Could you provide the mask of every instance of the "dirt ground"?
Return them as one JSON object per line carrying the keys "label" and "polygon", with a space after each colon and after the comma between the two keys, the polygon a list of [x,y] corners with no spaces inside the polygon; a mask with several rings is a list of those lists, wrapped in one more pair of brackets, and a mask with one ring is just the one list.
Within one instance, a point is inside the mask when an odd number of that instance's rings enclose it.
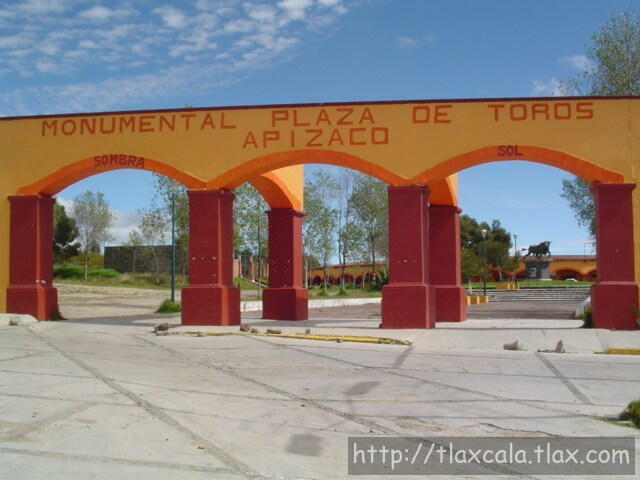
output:
{"label": "dirt ground", "polygon": [[[169,292],[160,290],[117,287],[91,286],[62,284],[57,285],[62,315],[66,318],[73,319],[139,315],[144,316],[152,314],[163,300],[169,297]],[[577,307],[577,302],[497,302],[486,304],[468,306],[468,318],[473,319],[527,318],[544,319],[568,319]],[[310,309],[310,316],[314,318],[347,318],[370,319],[380,317],[380,304],[367,304],[366,305]],[[261,312],[246,312],[242,318],[261,318]],[[249,292],[252,300],[254,292]]]}

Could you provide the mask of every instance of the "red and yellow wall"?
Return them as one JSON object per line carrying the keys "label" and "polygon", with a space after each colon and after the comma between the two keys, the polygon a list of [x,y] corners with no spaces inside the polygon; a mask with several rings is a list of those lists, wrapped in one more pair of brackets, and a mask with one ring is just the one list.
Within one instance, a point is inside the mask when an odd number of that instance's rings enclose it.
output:
{"label": "red and yellow wall", "polygon": [[[9,276],[9,196],[20,194],[54,194],[70,184],[88,176],[119,168],[149,169],[175,178],[192,189],[230,189],[250,180],[274,208],[302,209],[303,163],[324,163],[349,167],[377,177],[391,185],[429,184],[431,204],[456,205],[455,172],[481,163],[510,160],[528,160],[561,168],[592,182],[637,184],[640,167],[640,98],[583,98],[573,98],[416,101],[212,108],[7,118],[0,118],[0,298],[0,311],[6,311],[5,294]],[[635,278],[640,281],[640,221],[633,225]],[[640,189],[633,191],[634,219],[640,210]]]}

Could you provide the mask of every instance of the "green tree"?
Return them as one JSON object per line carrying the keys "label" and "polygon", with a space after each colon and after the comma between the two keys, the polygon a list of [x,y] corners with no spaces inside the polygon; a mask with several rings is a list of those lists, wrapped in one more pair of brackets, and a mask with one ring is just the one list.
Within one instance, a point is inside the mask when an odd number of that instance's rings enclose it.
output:
{"label": "green tree", "polygon": [[473,249],[467,248],[463,248],[461,258],[461,274],[463,282],[468,282],[472,278],[480,274],[482,267],[481,262],[476,253]]}
{"label": "green tree", "polygon": [[364,234],[355,220],[351,196],[355,175],[350,171],[343,169],[339,176],[337,185],[338,189],[337,196],[337,250],[340,273],[339,272],[341,289],[345,290],[345,272],[347,263],[351,261],[355,261],[362,257],[364,251],[363,246],[363,242]]}
{"label": "green tree", "polygon": [[79,254],[79,246],[76,240],[79,234],[75,220],[67,215],[64,206],[54,203],[54,228],[53,249],[55,262],[61,262]]}
{"label": "green tree", "polygon": [[587,68],[576,77],[566,82],[565,89],[570,93],[605,96],[619,96],[640,95],[640,19],[636,14],[629,12],[622,12],[608,20],[599,31],[593,34],[591,38],[591,43],[586,50]]}
{"label": "green tree", "polygon": [[268,255],[268,220],[266,212],[269,208],[262,196],[251,184],[245,183],[235,189],[234,214],[234,231],[238,231],[234,238],[234,246],[236,252],[244,251],[245,255],[248,251],[257,261],[257,275],[258,289],[257,294],[259,299],[261,292],[262,259]]}
{"label": "green tree", "polygon": [[[461,215],[461,244],[463,256],[463,277],[467,274],[467,279],[479,273],[485,274],[486,266],[494,266],[502,276],[502,270],[511,271],[517,267],[509,252],[512,245],[511,240],[511,235],[501,224],[499,220],[493,220],[490,225],[485,222],[480,223],[469,215]],[[483,242],[482,230],[486,230],[486,235]],[[475,258],[479,263],[480,267],[476,268]],[[486,265],[482,263],[486,257]]]}
{"label": "green tree", "polygon": [[338,192],[338,185],[332,174],[325,170],[315,170],[311,180],[305,182],[304,199],[306,212],[305,221],[305,245],[308,254],[315,256],[319,259],[323,267],[324,275],[324,288],[327,289],[328,277],[328,265],[334,252],[335,240],[338,223],[338,210],[331,206]]}
{"label": "green tree", "polygon": [[563,180],[561,197],[565,199],[569,204],[579,225],[586,228],[591,236],[595,237],[595,209],[594,198],[590,190],[590,184],[579,177],[576,177],[572,180]]}
{"label": "green tree", "polygon": [[175,212],[175,221],[176,255],[178,259],[178,264],[182,266],[183,282],[186,275],[186,267],[188,263],[189,225],[189,202],[186,187],[182,184],[173,179],[160,174],[154,173],[154,186],[155,194],[152,202],[153,208],[160,209],[167,225],[167,229],[170,233],[172,213]]}
{"label": "green tree", "polygon": [[[608,20],[599,31],[592,35],[590,45],[586,48],[587,68],[577,76],[564,84],[567,93],[609,96],[617,96],[640,95],[640,18],[635,13],[623,12]],[[572,180],[563,180],[561,197],[568,201],[579,224],[587,228],[592,237],[595,235],[595,217],[594,200],[587,181],[577,177]]]}
{"label": "green tree", "polygon": [[366,250],[368,259],[371,263],[371,272],[372,278],[377,276],[375,265],[377,256],[387,258],[388,207],[387,185],[372,177],[362,174],[356,174],[351,199],[358,227],[363,231],[367,246]]}
{"label": "green tree", "polygon": [[137,257],[140,249],[144,244],[144,239],[139,229],[135,229],[129,232],[128,240],[125,245],[131,247],[132,251],[132,272],[136,274],[136,267]]}
{"label": "green tree", "polygon": [[89,253],[97,247],[99,249],[107,241],[111,239],[109,229],[115,220],[115,216],[111,210],[107,201],[102,192],[93,192],[88,190],[73,199],[72,216],[75,220],[78,231],[78,239],[84,258],[84,275],[85,281],[88,277],[88,261]]}
{"label": "green tree", "polygon": [[142,238],[144,242],[151,250],[154,261],[155,279],[157,284],[160,284],[160,273],[161,267],[159,250],[162,245],[168,229],[167,219],[162,209],[152,206],[147,209],[143,209],[139,211],[141,217],[139,229]]}

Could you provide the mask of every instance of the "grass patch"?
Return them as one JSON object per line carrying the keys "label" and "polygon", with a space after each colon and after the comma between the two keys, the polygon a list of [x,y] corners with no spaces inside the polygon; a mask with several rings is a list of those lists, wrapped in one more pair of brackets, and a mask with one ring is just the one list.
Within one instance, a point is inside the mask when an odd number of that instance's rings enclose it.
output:
{"label": "grass patch", "polygon": [[636,428],[631,421],[627,420],[622,420],[614,418],[602,417],[596,417],[595,419],[609,424],[618,426],[623,427],[631,428],[635,429]]}
{"label": "grass patch", "polygon": [[586,307],[583,312],[579,317],[579,319],[582,319],[584,323],[583,324],[581,328],[593,328],[594,326],[593,324],[592,311],[590,307]]}
{"label": "grass patch", "polygon": [[158,308],[155,313],[167,314],[172,313],[177,313],[181,311],[181,306],[179,302],[173,302],[169,299],[165,299]]}
{"label": "grass patch", "polygon": [[246,279],[240,277],[236,277],[234,280],[234,285],[242,290],[256,290],[259,288],[258,287],[257,283],[254,283]]}
{"label": "grass patch", "polygon": [[[92,269],[89,270],[90,274],[88,279],[84,281],[83,274],[79,277],[66,278],[59,276],[54,276],[55,283],[100,286],[142,288],[161,289],[166,290],[170,289],[170,276],[164,273],[157,276],[152,273],[126,273],[122,274],[118,273],[114,276],[110,271],[112,269],[99,269],[98,275],[91,275]],[[176,289],[180,289],[187,284],[187,276],[183,279],[182,275],[176,275]]]}
{"label": "grass patch", "polygon": [[[84,279],[84,266],[78,265],[55,265],[53,269],[53,277],[61,279]],[[89,278],[115,278],[121,275],[118,271],[110,268],[96,267],[90,267],[87,272]]]}

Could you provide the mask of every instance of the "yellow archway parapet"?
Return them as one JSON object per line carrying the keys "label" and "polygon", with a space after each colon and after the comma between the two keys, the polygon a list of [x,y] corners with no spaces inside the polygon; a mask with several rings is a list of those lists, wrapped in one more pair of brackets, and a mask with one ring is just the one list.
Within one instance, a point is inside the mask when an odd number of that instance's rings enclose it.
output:
{"label": "yellow archway parapet", "polygon": [[[255,187],[267,203],[270,208],[288,208],[296,210],[302,210],[302,201],[295,196],[289,189],[281,178],[273,172],[268,172],[248,180],[249,183]],[[231,186],[227,185],[225,188],[230,189],[234,188],[238,185]]]}
{"label": "yellow archway parapet", "polygon": [[207,182],[207,187],[211,189],[222,188],[232,188],[247,181],[272,170],[292,165],[313,163],[328,164],[349,168],[373,176],[390,185],[399,185],[408,184],[406,179],[380,166],[351,154],[337,151],[314,149],[294,150],[274,153],[252,159]]}
{"label": "yellow archway parapet", "polygon": [[473,166],[496,161],[505,161],[522,160],[535,162],[559,168],[574,174],[589,182],[600,182],[619,183],[624,181],[624,175],[607,169],[590,162],[560,151],[537,146],[525,145],[496,145],[477,149],[451,158],[434,166],[415,176],[409,181],[413,183],[425,183],[434,182],[465,169]]}
{"label": "yellow archway parapet", "polygon": [[440,179],[428,184],[430,190],[429,197],[429,202],[434,205],[446,205],[457,206],[457,180],[455,175],[451,175],[444,178]]}
{"label": "yellow archway parapet", "polygon": [[35,194],[54,195],[68,186],[84,178],[107,171],[122,169],[134,169],[152,171],[169,177],[181,183],[190,189],[206,189],[206,183],[196,177],[163,163],[144,157],[125,154],[112,154],[89,157],[68,165],[41,179],[31,184],[19,188],[19,194]]}

